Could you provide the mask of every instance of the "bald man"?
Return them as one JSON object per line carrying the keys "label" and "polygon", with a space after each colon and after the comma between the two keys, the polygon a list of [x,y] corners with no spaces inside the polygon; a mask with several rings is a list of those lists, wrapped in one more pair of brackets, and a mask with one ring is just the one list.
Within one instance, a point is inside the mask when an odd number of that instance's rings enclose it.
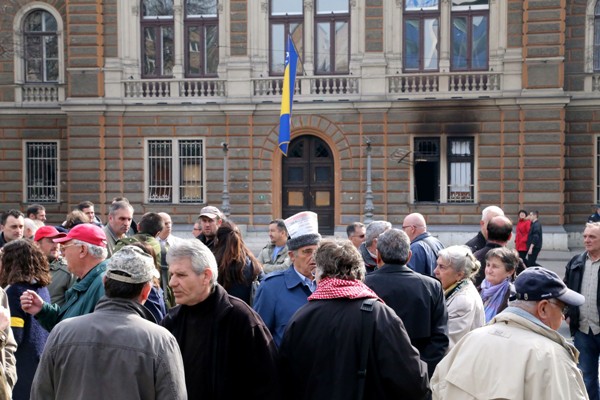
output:
{"label": "bald man", "polygon": [[503,210],[497,206],[493,205],[485,208],[482,212],[482,216],[480,222],[480,230],[475,237],[474,237],[464,244],[469,247],[473,253],[474,253],[485,246],[487,241],[487,225],[491,219],[497,216],[504,216]]}
{"label": "bald man", "polygon": [[408,236],[411,241],[410,248],[412,255],[407,266],[416,272],[429,276],[434,276],[433,271],[435,269],[439,250],[443,249],[444,245],[436,238],[427,232],[427,227],[425,219],[423,215],[419,213],[413,213],[406,216],[403,222],[402,229]]}

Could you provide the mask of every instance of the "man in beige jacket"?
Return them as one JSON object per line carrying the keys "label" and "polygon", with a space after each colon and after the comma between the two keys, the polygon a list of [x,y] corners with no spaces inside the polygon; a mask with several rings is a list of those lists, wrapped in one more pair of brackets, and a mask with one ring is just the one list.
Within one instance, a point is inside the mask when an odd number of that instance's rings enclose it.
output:
{"label": "man in beige jacket", "polygon": [[567,306],[579,306],[586,300],[583,296],[567,288],[555,273],[541,267],[530,267],[517,277],[515,285],[517,299],[511,302],[509,307],[495,317],[488,325],[470,332],[456,345],[438,365],[431,380],[433,399],[559,399],[564,400],[588,398],[582,376],[577,366],[579,352],[556,331],[562,323]]}

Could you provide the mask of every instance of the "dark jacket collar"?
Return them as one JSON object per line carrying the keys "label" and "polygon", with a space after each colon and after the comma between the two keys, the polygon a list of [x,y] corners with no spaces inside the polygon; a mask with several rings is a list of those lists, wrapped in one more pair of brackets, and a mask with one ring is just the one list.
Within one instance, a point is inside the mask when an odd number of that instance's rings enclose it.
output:
{"label": "dark jacket collar", "polygon": [[377,269],[376,272],[379,273],[399,273],[397,272],[406,273],[415,273],[414,271],[405,265],[395,264],[384,264],[384,265]]}

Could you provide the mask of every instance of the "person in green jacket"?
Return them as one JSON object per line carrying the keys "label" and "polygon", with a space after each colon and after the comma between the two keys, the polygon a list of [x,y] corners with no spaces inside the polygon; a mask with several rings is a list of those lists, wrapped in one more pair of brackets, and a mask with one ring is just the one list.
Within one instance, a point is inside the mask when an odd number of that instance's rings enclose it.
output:
{"label": "person in green jacket", "polygon": [[20,299],[23,310],[28,313],[35,316],[42,326],[49,331],[62,320],[73,317],[91,313],[99,300],[104,294],[103,278],[106,267],[107,248],[106,236],[103,230],[96,225],[87,223],[74,226],[65,237],[52,239],[58,243],[62,244],[61,250],[67,262],[69,270],[78,278],[76,283],[65,292],[65,303],[61,306],[44,302],[35,292],[28,290],[21,295]]}

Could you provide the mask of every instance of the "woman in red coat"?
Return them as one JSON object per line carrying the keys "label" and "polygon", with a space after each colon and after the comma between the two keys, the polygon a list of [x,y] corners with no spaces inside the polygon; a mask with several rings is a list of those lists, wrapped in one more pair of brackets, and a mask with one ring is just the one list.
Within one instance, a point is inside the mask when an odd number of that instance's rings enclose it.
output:
{"label": "woman in red coat", "polygon": [[528,249],[527,246],[527,242],[531,224],[531,222],[528,218],[528,213],[524,210],[520,210],[518,214],[519,218],[516,229],[515,245],[521,259],[525,261],[527,254]]}

